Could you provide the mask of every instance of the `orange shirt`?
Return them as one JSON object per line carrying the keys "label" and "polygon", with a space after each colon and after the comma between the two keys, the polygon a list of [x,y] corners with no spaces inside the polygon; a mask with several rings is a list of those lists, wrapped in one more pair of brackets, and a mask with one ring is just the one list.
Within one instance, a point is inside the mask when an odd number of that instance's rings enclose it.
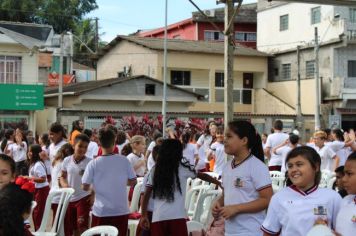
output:
{"label": "orange shirt", "polygon": [[75,130],[71,133],[70,138],[70,140],[69,141],[72,146],[74,145],[74,143],[76,136],[77,136],[82,133],[77,130]]}

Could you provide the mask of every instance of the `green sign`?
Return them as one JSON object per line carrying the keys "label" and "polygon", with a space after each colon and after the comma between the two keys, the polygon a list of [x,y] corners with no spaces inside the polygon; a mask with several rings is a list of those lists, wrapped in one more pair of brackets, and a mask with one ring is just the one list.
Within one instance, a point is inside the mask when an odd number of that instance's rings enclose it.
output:
{"label": "green sign", "polygon": [[0,84],[0,109],[5,110],[44,110],[44,94],[43,96],[44,89],[44,85],[29,85],[7,84]]}

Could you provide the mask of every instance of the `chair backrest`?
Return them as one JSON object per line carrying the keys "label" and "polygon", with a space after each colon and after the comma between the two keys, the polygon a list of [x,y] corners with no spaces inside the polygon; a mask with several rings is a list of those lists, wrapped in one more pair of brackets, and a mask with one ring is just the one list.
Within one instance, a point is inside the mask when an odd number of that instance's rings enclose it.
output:
{"label": "chair backrest", "polygon": [[185,208],[187,211],[188,216],[192,216],[194,213],[194,212],[196,209],[197,200],[198,200],[202,192],[204,192],[210,189],[212,187],[209,185],[199,185],[201,186],[196,186],[192,188],[186,193],[185,204]]}
{"label": "chair backrest", "polygon": [[319,187],[324,188],[328,187],[328,185],[331,180],[335,175],[335,173],[328,170],[322,170],[321,173],[321,179],[319,185]]}
{"label": "chair backrest", "polygon": [[284,173],[283,173],[279,171],[271,171],[269,172],[272,184],[273,191],[276,192],[280,190],[280,189],[284,187],[285,177]]}
{"label": "chair backrest", "polygon": [[46,201],[45,209],[41,223],[40,228],[35,232],[46,232],[47,225],[50,218],[52,200],[54,196],[60,195],[60,199],[58,205],[58,206],[51,230],[49,231],[52,232],[56,232],[60,235],[64,235],[64,225],[63,223],[67,208],[71,197],[74,192],[74,189],[70,188],[60,188],[60,189],[52,191],[49,194]]}
{"label": "chair backrest", "polygon": [[141,189],[143,182],[138,182],[135,186],[134,188],[132,197],[131,202],[130,209],[130,213],[137,212],[139,209],[139,202],[141,193]]}
{"label": "chair backrest", "polygon": [[117,228],[113,226],[97,226],[87,230],[80,235],[83,236],[91,236],[95,235],[106,236],[118,236],[119,233]]}
{"label": "chair backrest", "polygon": [[213,202],[222,194],[222,190],[208,190],[206,191],[201,193],[201,194],[197,202],[196,209],[192,217],[192,220],[195,221],[202,223],[204,226],[208,226],[209,220],[211,213],[211,207]]}

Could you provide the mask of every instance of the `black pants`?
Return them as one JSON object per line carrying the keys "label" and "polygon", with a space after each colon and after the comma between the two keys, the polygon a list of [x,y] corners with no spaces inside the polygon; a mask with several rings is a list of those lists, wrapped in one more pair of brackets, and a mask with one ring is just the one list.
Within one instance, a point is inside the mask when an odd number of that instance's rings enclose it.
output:
{"label": "black pants", "polygon": [[28,171],[28,166],[25,160],[24,161],[16,162],[16,175],[19,176],[17,175],[22,175],[27,176],[29,172]]}

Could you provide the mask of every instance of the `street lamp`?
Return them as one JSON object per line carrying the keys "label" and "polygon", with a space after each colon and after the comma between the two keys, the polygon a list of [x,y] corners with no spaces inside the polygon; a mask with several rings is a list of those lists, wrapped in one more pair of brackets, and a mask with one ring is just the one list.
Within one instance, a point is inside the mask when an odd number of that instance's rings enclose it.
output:
{"label": "street lamp", "polygon": [[163,92],[162,111],[162,132],[164,138],[166,134],[166,124],[167,116],[166,118],[167,100],[167,28],[168,8],[168,0],[165,0],[165,21],[164,40],[164,56],[163,69],[164,67],[163,74]]}

